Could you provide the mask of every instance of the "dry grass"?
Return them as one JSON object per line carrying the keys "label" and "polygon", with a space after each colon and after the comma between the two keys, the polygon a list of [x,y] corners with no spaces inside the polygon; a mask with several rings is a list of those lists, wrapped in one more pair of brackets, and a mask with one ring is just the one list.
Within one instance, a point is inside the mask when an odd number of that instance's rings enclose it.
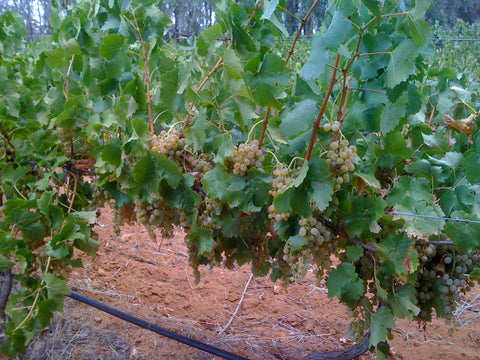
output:
{"label": "dry grass", "polygon": [[86,316],[81,319],[77,319],[71,316],[70,311],[73,307],[78,306],[71,300],[66,300],[65,312],[61,313],[56,313],[49,327],[38,337],[31,343],[27,352],[20,358],[23,360],[50,360],[71,359],[80,360],[87,359],[110,360],[127,359],[131,357],[131,352],[133,344],[129,338],[127,333],[120,328],[111,330],[105,329],[99,330],[95,325],[96,318],[93,316]]}

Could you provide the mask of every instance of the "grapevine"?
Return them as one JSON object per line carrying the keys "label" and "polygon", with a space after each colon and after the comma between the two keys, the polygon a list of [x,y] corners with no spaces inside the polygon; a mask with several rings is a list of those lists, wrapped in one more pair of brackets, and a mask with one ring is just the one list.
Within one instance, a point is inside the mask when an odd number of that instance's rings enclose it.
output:
{"label": "grapevine", "polygon": [[51,42],[28,43],[21,39],[24,30],[21,20],[10,14],[0,17],[2,82],[0,112],[0,269],[16,272],[21,292],[11,295],[4,312],[10,318],[1,351],[12,358],[25,351],[29,341],[47,326],[53,312],[61,309],[64,296],[69,294],[68,275],[73,266],[81,266],[80,251],[93,256],[100,245],[93,230],[100,208],[109,205],[114,211],[115,232],[120,233],[124,224],[143,224],[151,237],[172,237],[176,228],[185,231],[190,263],[199,281],[199,266],[251,264],[253,273],[289,283],[299,281],[312,269],[318,282],[325,280],[329,295],[345,303],[353,320],[347,330],[348,336],[384,358],[388,355],[388,343],[397,318],[428,322],[436,315],[452,322],[456,303],[472,287],[479,272],[480,142],[478,120],[480,90],[474,75],[460,77],[428,59],[428,25],[423,20],[429,1],[330,1],[323,26],[300,56],[294,56],[300,33],[318,1],[308,11],[292,44],[283,50],[276,41],[285,38],[285,30],[277,18],[281,10],[277,2],[257,2],[256,6],[232,0],[219,0],[215,26],[205,30],[188,50],[164,42],[170,19],[158,10],[158,0],[135,0],[135,6],[104,0],[78,1],[67,11],[55,8]]}

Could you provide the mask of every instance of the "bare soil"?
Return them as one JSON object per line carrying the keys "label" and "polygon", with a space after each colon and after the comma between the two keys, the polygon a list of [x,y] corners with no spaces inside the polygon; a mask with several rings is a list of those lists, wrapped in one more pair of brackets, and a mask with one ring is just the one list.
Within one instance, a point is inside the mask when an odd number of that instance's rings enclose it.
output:
{"label": "bare soil", "polygon": [[[284,287],[266,277],[250,278],[250,266],[242,266],[232,271],[221,267],[201,269],[201,281],[196,285],[189,263],[183,233],[179,230],[172,239],[164,239],[153,243],[142,226],[124,226],[119,237],[113,233],[112,212],[106,208],[98,221],[98,230],[101,247],[95,260],[84,258],[84,267],[73,271],[69,284],[72,290],[110,305],[158,325],[238,354],[253,360],[283,359],[296,360],[313,352],[339,349],[353,345],[345,337],[345,325],[349,322],[345,306],[334,299],[328,299],[326,286],[317,287],[311,273],[300,283]],[[68,298],[65,312],[56,316],[50,327],[30,347],[22,359],[194,359],[203,360],[219,358],[142,329]],[[392,359],[480,359],[480,290],[478,286],[464,298],[457,319],[465,324],[449,335],[451,327],[442,320],[435,320],[425,328],[405,320],[399,320],[394,331],[395,339],[390,342]],[[374,359],[376,355],[367,353],[359,359]]]}

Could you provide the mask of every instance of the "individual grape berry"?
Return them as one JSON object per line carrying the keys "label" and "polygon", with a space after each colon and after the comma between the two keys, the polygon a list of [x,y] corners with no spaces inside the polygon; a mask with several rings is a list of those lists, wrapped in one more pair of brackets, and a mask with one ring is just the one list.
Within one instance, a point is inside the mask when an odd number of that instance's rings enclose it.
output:
{"label": "individual grape berry", "polygon": [[328,122],[323,125],[323,130],[326,132],[332,131],[335,132],[339,131],[340,127],[340,123],[337,121],[333,121],[335,122]]}
{"label": "individual grape berry", "polygon": [[245,143],[240,144],[239,146],[234,148],[233,163],[233,173],[236,175],[245,175],[248,169],[254,167],[262,171],[263,171],[263,162],[265,159],[265,155],[266,151],[260,148],[258,139],[253,141]]}

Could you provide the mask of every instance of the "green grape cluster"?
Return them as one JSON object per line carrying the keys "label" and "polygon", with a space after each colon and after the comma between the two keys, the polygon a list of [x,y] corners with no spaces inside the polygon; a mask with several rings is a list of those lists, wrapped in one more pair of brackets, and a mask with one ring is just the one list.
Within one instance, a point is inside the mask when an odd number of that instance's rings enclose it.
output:
{"label": "green grape cluster", "polygon": [[115,202],[111,205],[114,211],[114,221],[113,219],[114,227],[114,231],[117,236],[120,234],[120,227],[126,224],[129,225],[134,225],[136,220],[135,213],[134,211],[135,207],[129,204],[120,206]]}
{"label": "green grape cluster", "polygon": [[436,252],[436,248],[433,244],[429,243],[429,244],[419,247],[417,249],[419,257],[420,260],[425,263],[431,260],[433,256],[434,256]]}
{"label": "green grape cluster", "polygon": [[75,152],[74,157],[78,159],[89,159],[93,158],[93,153],[92,148],[88,143],[83,140],[79,140],[74,143],[74,150]]}
{"label": "green grape cluster", "polygon": [[456,302],[460,300],[460,293],[464,293],[470,290],[473,286],[473,281],[469,275],[471,271],[480,266],[480,258],[478,250],[473,252],[468,253],[452,252],[452,250],[442,246],[437,248],[434,254],[429,255],[431,260],[423,264],[422,270],[419,274],[418,280],[416,286],[419,301],[418,306],[422,309],[418,317],[421,320],[430,321],[432,316],[432,310],[435,308],[437,315],[445,318],[448,320],[453,320],[453,313],[456,308]]}
{"label": "green grape cluster", "polygon": [[[368,255],[367,253],[364,253],[355,263],[356,272],[361,278],[367,282],[372,279],[374,278],[374,263],[375,261],[372,255]],[[374,285],[373,282],[372,285]]]}
{"label": "green grape cluster", "polygon": [[156,241],[156,235],[154,231],[155,229],[159,229],[163,238],[173,238],[175,225],[183,227],[188,227],[188,223],[186,215],[182,209],[178,208],[173,208],[165,203],[163,200],[158,200],[151,204],[144,204],[138,197],[134,201],[134,211],[137,222],[144,225],[148,234],[152,240]]}
{"label": "green grape cluster", "polygon": [[197,220],[197,225],[204,228],[211,229],[217,229],[221,228],[215,223],[215,217],[219,214],[220,210],[217,204],[213,202],[210,198],[206,197],[203,201],[199,208],[199,212]]}
{"label": "green grape cluster", "polygon": [[339,141],[333,141],[330,146],[326,156],[326,161],[329,166],[331,171],[335,178],[334,183],[335,181],[334,189],[339,190],[342,184],[348,182],[350,179],[350,175],[355,169],[355,156],[357,149],[355,145],[349,145],[349,141],[346,139]]}
{"label": "green grape cluster", "polygon": [[110,198],[109,195],[108,191],[103,189],[98,185],[97,178],[95,177],[91,180],[90,185],[90,186],[92,193],[92,205],[90,205],[94,208],[99,208],[103,207],[106,203],[108,203]]}
{"label": "green grape cluster", "polygon": [[188,159],[193,168],[193,172],[200,174],[204,174],[212,169],[212,165],[213,164],[201,156],[198,158],[194,158],[196,157],[190,156]]}
{"label": "green grape cluster", "polygon": [[321,280],[324,274],[324,269],[330,268],[330,255],[336,251],[336,245],[332,242],[333,238],[332,233],[327,229],[323,223],[314,217],[300,219],[299,223],[300,227],[298,234],[306,239],[307,243],[297,250],[293,250],[288,242],[284,246],[279,265],[285,275],[286,280],[290,282],[299,281],[305,276],[311,265],[315,265],[314,271],[318,281]]}
{"label": "green grape cluster", "polygon": [[3,142],[0,142],[0,159],[5,157],[6,155],[6,148]]}
{"label": "green grape cluster", "polygon": [[165,155],[170,159],[177,162],[184,157],[184,150],[186,141],[183,135],[180,130],[174,129],[170,129],[168,132],[163,129],[159,135],[154,135],[150,141],[150,148],[154,151],[161,153]]}
{"label": "green grape cluster", "polygon": [[253,140],[253,141],[241,144],[234,149],[233,162],[233,173],[241,176],[245,175],[248,169],[254,167],[258,169],[263,171],[263,162],[265,159],[265,155],[266,151],[259,147],[259,140]]}
{"label": "green grape cluster", "polygon": [[73,157],[74,153],[72,152],[74,151],[73,146],[74,132],[73,128],[57,128],[57,131],[60,138],[62,142],[61,147],[62,145],[62,149],[67,157],[69,158]]}
{"label": "green grape cluster", "polygon": [[365,332],[367,328],[366,322],[360,317],[360,313],[355,309],[348,309],[348,315],[352,320],[346,327],[347,334],[347,338],[357,343],[361,342],[363,340]]}
{"label": "green grape cluster", "polygon": [[[271,184],[272,188],[268,193],[274,198],[275,198],[284,192],[292,183],[294,179],[293,176],[293,171],[287,166],[279,162],[273,170],[272,174],[273,174],[272,182]],[[283,221],[288,219],[291,215],[289,211],[282,213],[278,213],[274,204],[273,203],[267,208],[268,214],[268,218],[273,220],[277,222]]]}

